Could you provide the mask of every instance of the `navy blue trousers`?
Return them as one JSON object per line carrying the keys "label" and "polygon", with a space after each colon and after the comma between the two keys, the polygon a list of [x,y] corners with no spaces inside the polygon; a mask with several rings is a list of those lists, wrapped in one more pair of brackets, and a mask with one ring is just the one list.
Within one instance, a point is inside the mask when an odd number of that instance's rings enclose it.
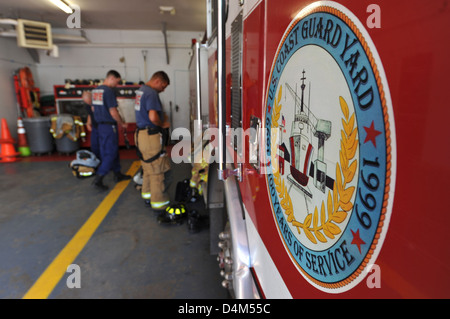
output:
{"label": "navy blue trousers", "polygon": [[98,133],[98,128],[93,126],[92,125],[92,129],[90,133],[90,145],[91,151],[95,154],[97,158],[101,160],[100,149]]}
{"label": "navy blue trousers", "polygon": [[99,140],[100,152],[101,163],[97,170],[97,175],[103,176],[112,171],[116,173],[120,172],[121,170],[119,155],[119,151],[118,130],[117,126],[109,124],[98,124],[98,136]]}

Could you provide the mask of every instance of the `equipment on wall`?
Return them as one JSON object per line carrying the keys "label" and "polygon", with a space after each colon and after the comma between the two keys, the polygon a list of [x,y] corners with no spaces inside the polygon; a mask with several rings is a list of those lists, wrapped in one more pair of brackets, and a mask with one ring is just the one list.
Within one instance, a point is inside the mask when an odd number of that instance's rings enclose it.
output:
{"label": "equipment on wall", "polygon": [[39,101],[40,99],[40,89],[35,86],[34,80],[31,71],[27,66],[18,70],[14,77],[14,82],[17,100],[20,107],[19,114],[19,118],[21,114],[26,117],[34,117],[34,109],[39,109],[40,105]]}
{"label": "equipment on wall", "polygon": [[[86,123],[88,115],[86,104],[83,102],[82,97],[83,92],[87,90],[89,91],[95,88],[98,83],[98,80],[74,80],[76,81],[66,80],[66,85],[54,85],[54,91],[55,101],[57,114],[69,114],[79,116],[84,123]],[[123,119],[128,125],[127,132],[123,131],[122,127],[118,127],[119,133],[119,146],[126,146],[127,148],[134,145],[134,139],[128,137],[133,135],[136,125],[134,106],[135,96],[135,91],[139,89],[139,85],[121,85],[114,88],[116,94],[118,105],[118,109],[119,113]],[[88,130],[86,139],[82,140],[80,147],[90,147],[90,133]],[[83,83],[83,85],[73,84],[71,83]]]}

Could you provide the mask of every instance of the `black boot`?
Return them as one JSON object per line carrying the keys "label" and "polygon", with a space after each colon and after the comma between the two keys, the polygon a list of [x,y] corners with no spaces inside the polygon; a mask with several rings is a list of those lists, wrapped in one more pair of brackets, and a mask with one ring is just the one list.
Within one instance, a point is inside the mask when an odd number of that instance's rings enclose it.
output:
{"label": "black boot", "polygon": [[201,230],[200,219],[201,218],[199,214],[196,210],[192,210],[194,211],[189,211],[188,214],[187,222],[188,230],[191,233],[196,233],[200,231]]}
{"label": "black boot", "polygon": [[108,190],[108,186],[107,186],[103,184],[103,180],[104,176],[98,175],[96,175],[94,180],[92,184],[97,190],[104,191]]}
{"label": "black boot", "polygon": [[114,175],[114,180],[115,182],[119,182],[124,180],[128,180],[132,178],[130,177],[132,176],[123,174],[120,172],[116,172],[114,173],[115,177]]}

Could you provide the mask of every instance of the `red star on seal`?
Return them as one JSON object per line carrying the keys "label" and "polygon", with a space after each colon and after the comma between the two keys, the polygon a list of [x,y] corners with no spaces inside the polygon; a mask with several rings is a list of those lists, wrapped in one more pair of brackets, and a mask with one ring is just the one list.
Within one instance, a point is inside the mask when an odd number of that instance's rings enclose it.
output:
{"label": "red star on seal", "polygon": [[366,132],[367,134],[364,143],[371,141],[376,148],[376,137],[382,133],[374,128],[374,122],[373,120],[370,126],[371,127],[364,127],[364,129]]}
{"label": "red star on seal", "polygon": [[353,239],[351,243],[357,245],[358,247],[359,252],[361,253],[361,245],[367,244],[360,238],[359,228],[356,232],[356,234],[352,229],[351,232],[353,236]]}

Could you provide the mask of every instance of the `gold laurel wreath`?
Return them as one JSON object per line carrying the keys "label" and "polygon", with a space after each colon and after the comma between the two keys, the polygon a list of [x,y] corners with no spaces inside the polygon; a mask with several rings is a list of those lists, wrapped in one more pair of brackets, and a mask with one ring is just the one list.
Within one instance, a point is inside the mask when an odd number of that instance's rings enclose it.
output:
{"label": "gold laurel wreath", "polygon": [[[351,199],[355,190],[354,186],[346,187],[353,179],[358,166],[357,159],[353,160],[355,156],[358,146],[357,131],[355,127],[355,116],[354,112],[350,117],[348,106],[344,98],[340,95],[339,100],[344,119],[342,118],[343,129],[341,131],[341,136],[340,163],[336,163],[336,179],[333,187],[333,191],[328,191],[327,202],[325,208],[325,201],[321,201],[320,214],[316,205],[313,214],[308,214],[302,223],[296,220],[291,199],[284,181],[282,181],[279,171],[273,174],[276,189],[280,198],[280,203],[287,216],[287,221],[297,228],[299,235],[302,229],[306,236],[312,243],[317,244],[317,240],[323,243],[327,243],[327,238],[334,239],[336,235],[340,234],[341,230],[338,225],[346,219],[348,213],[353,207]],[[282,95],[282,87],[280,86],[279,92],[274,104],[272,116],[272,128],[277,128],[282,106],[280,102]]]}

